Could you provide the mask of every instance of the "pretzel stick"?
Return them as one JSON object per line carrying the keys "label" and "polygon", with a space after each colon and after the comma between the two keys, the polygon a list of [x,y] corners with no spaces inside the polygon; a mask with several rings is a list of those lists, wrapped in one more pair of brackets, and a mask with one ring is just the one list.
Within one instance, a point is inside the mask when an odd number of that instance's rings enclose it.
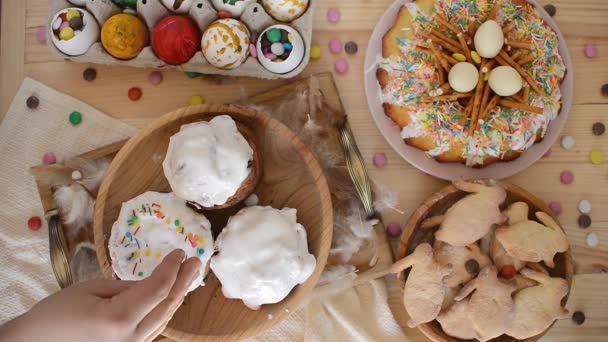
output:
{"label": "pretzel stick", "polygon": [[533,48],[533,43],[530,41],[512,41],[505,39],[505,44],[514,48],[516,48],[530,50]]}
{"label": "pretzel stick", "polygon": [[523,66],[535,60],[535,55],[531,54],[517,61],[517,64],[521,66]]}
{"label": "pretzel stick", "polygon": [[470,63],[473,63],[470,50],[467,44],[463,33],[458,33],[457,36],[458,39],[467,61]]}
{"label": "pretzel stick", "polygon": [[425,96],[421,97],[421,102],[426,103],[430,102],[449,101],[455,101],[461,98],[468,98],[474,95],[471,91],[467,93],[461,93],[445,95],[437,96],[433,97],[429,96]]}
{"label": "pretzel stick", "polygon": [[450,38],[441,32],[436,30],[431,30],[431,35],[435,38],[437,38],[434,40],[440,40],[448,44],[457,49],[460,49],[460,43]]}
{"label": "pretzel stick", "polygon": [[490,113],[497,105],[501,97],[497,95],[493,95],[492,99],[489,102],[483,110],[483,112],[481,118],[484,122],[485,121],[489,118]]}
{"label": "pretzel stick", "polygon": [[435,91],[436,95],[442,95],[447,94],[451,92],[451,88],[449,84],[450,83],[444,83]]}
{"label": "pretzel stick", "polygon": [[438,14],[435,15],[435,20],[441,25],[453,32],[455,34],[457,34],[461,32],[461,30],[456,27],[446,20],[442,15]]}
{"label": "pretzel stick", "polygon": [[517,109],[537,114],[543,114],[543,108],[535,107],[516,102],[502,99],[498,101],[500,105],[509,108]]}
{"label": "pretzel stick", "polygon": [[462,113],[462,115],[459,121],[459,124],[464,126],[466,123],[466,122],[472,111],[473,102],[474,102],[471,98]]}
{"label": "pretzel stick", "polygon": [[494,59],[489,61],[480,69],[483,73],[487,73],[491,71],[491,70],[494,66],[496,63],[496,59],[495,61]]}
{"label": "pretzel stick", "polygon": [[437,48],[434,44],[433,40],[431,38],[431,42],[429,44],[430,49],[433,53],[440,64],[443,67],[444,71],[445,69],[448,73],[450,69],[450,66],[446,60],[442,57],[442,54]]}
{"label": "pretzel stick", "polygon": [[443,68],[441,66],[437,66],[438,76],[439,82],[443,84],[444,83],[446,82],[446,77]]}
{"label": "pretzel stick", "polygon": [[443,59],[444,58],[445,58],[449,64],[454,65],[460,62],[455,59],[455,58],[450,55],[449,55],[444,52],[442,52]]}
{"label": "pretzel stick", "polygon": [[503,33],[505,34],[509,32],[515,28],[516,24],[514,21],[512,22],[511,22],[506,26],[503,28]]}
{"label": "pretzel stick", "polygon": [[[489,84],[488,82],[484,82],[484,85],[482,94],[483,94],[480,102],[479,109],[480,113],[479,115],[479,119],[483,119],[483,114],[489,98],[490,89]],[[477,131],[479,124],[479,120],[473,124],[475,124],[474,132]]]}
{"label": "pretzel stick", "polygon": [[517,51],[510,57],[515,61],[516,61],[522,56],[522,52],[521,51]]}
{"label": "pretzel stick", "polygon": [[490,11],[486,20],[495,20],[499,7],[500,9],[501,1],[499,0],[497,1],[496,1],[491,11]]}
{"label": "pretzel stick", "polygon": [[473,39],[470,37],[474,37],[477,29],[476,22],[477,21],[473,18],[469,18],[468,31],[469,39],[468,37],[467,43],[470,45],[474,44],[473,43]]}
{"label": "pretzel stick", "polygon": [[518,71],[523,78],[527,81],[534,91],[538,94],[543,94],[543,93],[530,74],[526,71],[514,61],[511,58],[503,49],[496,58],[497,61],[502,64],[504,63],[512,67]]}
{"label": "pretzel stick", "polygon": [[433,36],[427,32],[421,31],[420,30],[418,34],[427,40],[434,41],[439,45],[452,52],[456,52],[460,53],[459,47],[457,48],[448,43],[444,42],[439,39],[437,39]]}
{"label": "pretzel stick", "polygon": [[515,94],[511,96],[510,97],[518,102],[523,103],[523,99],[521,95]]}
{"label": "pretzel stick", "polygon": [[524,89],[523,94],[523,102],[524,104],[528,104],[529,103],[530,87],[527,83],[524,83],[523,88]]}
{"label": "pretzel stick", "polygon": [[[483,77],[483,73],[480,69],[479,74],[478,83],[476,87],[475,94],[473,98],[473,104],[469,129],[468,135],[472,135],[476,126],[476,123],[478,119],[479,111],[479,106],[481,98],[483,87],[484,82]],[[486,63],[484,58],[482,60],[482,66]]]}

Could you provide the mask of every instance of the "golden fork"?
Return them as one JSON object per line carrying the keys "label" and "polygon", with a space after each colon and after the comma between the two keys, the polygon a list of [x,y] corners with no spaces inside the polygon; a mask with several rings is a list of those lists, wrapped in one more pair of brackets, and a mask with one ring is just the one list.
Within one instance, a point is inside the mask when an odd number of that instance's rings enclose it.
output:
{"label": "golden fork", "polygon": [[73,280],[70,266],[66,251],[67,251],[67,246],[61,225],[57,209],[52,209],[45,214],[45,217],[48,223],[50,254],[51,264],[56,278],[61,288],[65,288],[73,284]]}

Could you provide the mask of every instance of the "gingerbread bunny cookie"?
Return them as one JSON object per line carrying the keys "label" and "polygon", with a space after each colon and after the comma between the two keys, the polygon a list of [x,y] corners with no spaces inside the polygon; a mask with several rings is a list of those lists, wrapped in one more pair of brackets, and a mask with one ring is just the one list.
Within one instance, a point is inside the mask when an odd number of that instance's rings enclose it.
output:
{"label": "gingerbread bunny cookie", "polygon": [[452,270],[451,266],[442,266],[433,259],[433,250],[430,244],[424,243],[418,246],[413,253],[393,264],[391,268],[391,273],[399,273],[408,268],[412,267],[405,285],[403,298],[405,307],[410,317],[407,325],[412,328],[420,324],[432,321],[439,315],[447,288],[445,284],[444,279]]}
{"label": "gingerbread bunny cookie", "polygon": [[437,262],[445,266],[449,264],[453,265],[453,272],[446,277],[445,281],[447,286],[451,288],[467,282],[477,275],[482,268],[491,263],[490,258],[481,252],[479,247],[476,243],[463,247],[455,247],[437,240],[434,245],[434,257]]}
{"label": "gingerbread bunny cookie", "polygon": [[[499,270],[508,265],[512,266],[517,270],[519,270],[525,266],[526,262],[517,259],[509,255],[500,243],[495,237],[495,231],[492,235],[491,243],[489,252],[492,259]],[[507,218],[507,224],[511,225],[528,220],[529,206],[524,202],[515,202],[502,212]]]}
{"label": "gingerbread bunny cookie", "polygon": [[532,279],[539,283],[538,285],[526,288],[518,292],[514,297],[514,315],[511,326],[505,331],[508,335],[518,339],[526,339],[541,333],[553,323],[557,319],[561,319],[567,317],[568,313],[561,305],[561,299],[568,294],[568,285],[567,281],[561,278],[553,278],[541,272],[537,272],[526,268],[520,271],[526,277]]}
{"label": "gingerbread bunny cookie", "polygon": [[440,228],[435,234],[435,238],[453,246],[462,247],[472,244],[486,235],[490,230],[492,225],[503,222],[506,218],[501,214],[499,206],[504,202],[506,196],[506,192],[504,188],[498,185],[494,186],[487,186],[480,184],[464,182],[454,182],[454,186],[463,191],[473,193],[462,199],[453,205],[444,215],[437,217],[433,217],[422,223],[422,227],[430,227],[434,225],[440,224]]}
{"label": "gingerbread bunny cookie", "polygon": [[437,321],[440,323],[443,330],[447,335],[460,339],[471,340],[477,338],[477,335],[474,329],[471,321],[469,317],[469,300],[468,298],[456,303],[447,310],[443,312],[437,317]]}
{"label": "gingerbread bunny cookie", "polygon": [[506,332],[511,325],[513,313],[513,302],[511,295],[516,289],[516,285],[512,283],[506,284],[500,281],[497,277],[497,271],[495,265],[489,265],[482,269],[477,278],[467,283],[461,291],[455,298],[459,302],[475,290],[469,301],[468,308],[469,316],[479,340],[486,341],[499,336]]}
{"label": "gingerbread bunny cookie", "polygon": [[523,261],[534,262],[544,261],[548,267],[553,268],[554,266],[553,258],[556,253],[565,252],[568,248],[568,241],[561,227],[547,214],[543,212],[537,212],[536,216],[543,224],[533,221],[522,221],[508,227],[502,227],[497,229],[495,234],[498,241],[505,249],[510,256]]}

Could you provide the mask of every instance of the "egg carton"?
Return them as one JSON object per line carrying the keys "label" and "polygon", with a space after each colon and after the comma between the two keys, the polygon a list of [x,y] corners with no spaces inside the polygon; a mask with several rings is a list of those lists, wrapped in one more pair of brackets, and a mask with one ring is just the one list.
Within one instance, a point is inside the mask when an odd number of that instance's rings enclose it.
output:
{"label": "egg carton", "polygon": [[[63,53],[53,44],[51,24],[56,13],[69,7],[78,7],[86,10],[94,16],[101,27],[113,15],[124,12],[134,11],[120,7],[110,0],[84,0],[86,6],[79,7],[65,0],[50,0],[47,36],[47,44],[52,51],[67,60],[83,63],[174,70],[231,76],[244,76],[265,79],[291,78],[300,74],[309,63],[312,32],[314,0],[310,0],[308,8],[304,14],[290,23],[279,22],[269,15],[260,2],[252,3],[245,8],[239,20],[245,24],[250,31],[253,45],[257,42],[257,37],[268,27],[274,25],[286,25],[295,29],[303,37],[305,50],[304,57],[299,66],[290,72],[283,74],[273,73],[264,68],[257,59],[249,56],[245,62],[237,68],[229,70],[220,69],[208,63],[200,50],[186,63],[178,66],[166,64],[156,56],[149,44],[135,58],[128,60],[118,60],[106,52],[100,41],[93,44],[84,54],[77,56],[71,56]],[[153,28],[162,18],[177,14],[170,11],[158,0],[137,0],[137,14],[147,26],[151,37]],[[195,0],[188,15],[199,27],[202,33],[213,22],[218,19],[217,12],[210,0]]]}

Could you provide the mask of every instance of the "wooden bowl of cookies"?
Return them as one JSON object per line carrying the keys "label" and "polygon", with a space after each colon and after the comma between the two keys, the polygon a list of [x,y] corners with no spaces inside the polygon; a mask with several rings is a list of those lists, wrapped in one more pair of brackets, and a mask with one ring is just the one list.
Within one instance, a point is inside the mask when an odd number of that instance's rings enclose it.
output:
{"label": "wooden bowl of cookies", "polygon": [[[565,234],[545,202],[514,184],[488,182],[457,182],[442,189],[425,200],[409,219],[402,233],[392,272],[405,275],[404,304],[410,317],[409,326],[418,328],[432,341],[458,341],[475,339],[498,341],[537,340],[546,334],[556,320],[567,317],[566,305],[573,273],[573,262]],[[539,299],[547,304],[539,308],[531,303]]]}
{"label": "wooden bowl of cookies", "polygon": [[[172,190],[163,172],[163,161],[166,156],[171,138],[185,125],[225,115],[232,118],[241,132],[246,131],[246,139],[251,144],[255,140],[254,155],[259,155],[260,165],[250,164],[260,178],[253,191],[259,199],[259,205],[281,209],[285,207],[297,209],[297,222],[303,225],[306,231],[308,250],[314,257],[316,265],[310,277],[292,290],[286,298],[275,304],[265,304],[258,310],[248,309],[241,300],[227,299],[221,291],[221,284],[212,272],[208,272],[204,285],[189,293],[184,302],[162,334],[179,341],[202,340],[232,341],[249,338],[259,335],[284,319],[304,301],[311,292],[325,266],[332,239],[333,221],[331,197],[326,180],[320,166],[309,150],[299,138],[284,125],[266,114],[242,106],[213,104],[187,107],[172,112],[158,119],[127,142],[114,159],[100,188],[95,210],[94,230],[98,259],[105,278],[114,278],[108,246],[113,224],[117,220],[122,203],[150,191],[166,193]],[[228,208],[209,208],[200,210],[211,223],[211,230],[215,239],[230,218],[244,207],[244,203],[232,203]]]}

